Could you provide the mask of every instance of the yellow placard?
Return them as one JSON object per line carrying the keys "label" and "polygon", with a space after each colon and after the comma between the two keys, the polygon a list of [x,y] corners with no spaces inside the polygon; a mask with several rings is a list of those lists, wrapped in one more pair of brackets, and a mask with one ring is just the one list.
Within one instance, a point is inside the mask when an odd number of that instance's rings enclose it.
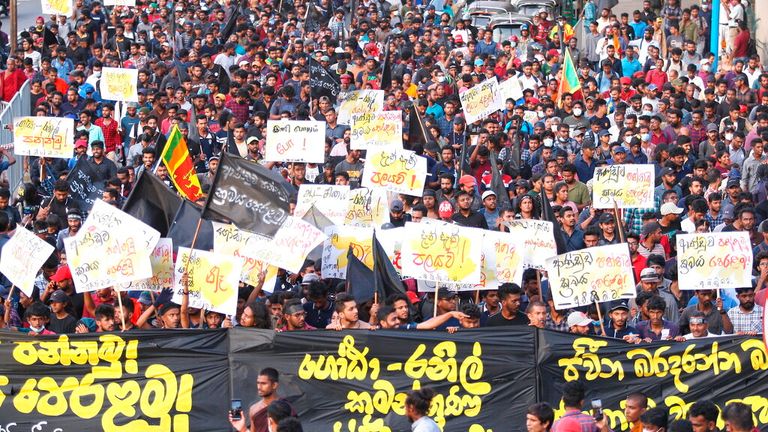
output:
{"label": "yellow placard", "polygon": [[352,149],[366,149],[378,147],[402,148],[402,139],[403,135],[402,126],[402,111],[382,111],[380,112],[366,112],[359,114],[353,114],[351,120],[351,130],[350,145]]}
{"label": "yellow placard", "polygon": [[549,258],[546,264],[547,273],[555,306],[559,311],[600,302],[605,302],[622,299],[634,298],[636,294],[632,265],[627,244],[623,243],[584,249]]}
{"label": "yellow placard", "polygon": [[441,224],[406,223],[401,255],[403,274],[418,279],[442,282],[456,282],[476,284],[481,283],[482,273],[482,236],[477,236],[473,230],[464,228],[457,225]]}
{"label": "yellow placard", "polygon": [[138,69],[133,69],[115,68],[103,67],[100,83],[100,89],[102,98],[106,100],[133,102],[138,102]]}
{"label": "yellow placard", "polygon": [[71,158],[74,153],[74,133],[75,125],[74,120],[66,118],[46,117],[21,117],[15,119],[13,128],[14,140],[14,154],[19,155],[60,158]]}
{"label": "yellow placard", "polygon": [[[179,304],[181,303],[185,282],[189,291],[189,307],[196,308],[202,308],[232,316],[236,315],[240,271],[243,265],[243,260],[233,256],[179,247],[175,269],[175,283],[173,301]],[[183,275],[187,274],[186,281]]]}
{"label": "yellow placard", "polygon": [[41,0],[41,10],[42,14],[47,15],[58,15],[71,16],[73,13],[73,0]]}
{"label": "yellow placard", "polygon": [[244,260],[242,270],[240,276],[240,280],[252,286],[257,286],[271,266],[267,263],[253,256],[255,245],[259,244],[261,240],[271,241],[255,234],[240,230],[235,225],[212,222],[214,234],[214,252],[218,254],[230,255]]}
{"label": "yellow placard", "polygon": [[680,234],[676,236],[678,259],[679,288],[683,290],[702,290],[711,289],[752,287],[752,278],[751,280],[753,260],[752,248],[748,232],[722,232],[714,233]]}
{"label": "yellow placard", "polygon": [[337,123],[345,125],[351,125],[352,116],[367,113],[378,112],[383,110],[384,102],[384,90],[353,90],[355,91],[346,92],[339,94],[338,99],[339,105]]}
{"label": "yellow placard", "polygon": [[600,209],[609,209],[614,208],[614,201],[618,208],[654,208],[655,169],[653,165],[628,165],[620,164],[595,169],[593,180],[593,207]]}
{"label": "yellow placard", "polygon": [[322,274],[324,278],[337,278],[342,279],[346,278],[347,260],[347,253],[351,245],[355,256],[370,269],[373,269],[372,239],[373,231],[371,228],[367,228],[344,226],[333,226],[326,228],[325,233],[327,237],[324,243],[322,258]]}
{"label": "yellow placard", "polygon": [[427,163],[426,159],[409,150],[395,149],[383,149],[374,151],[369,149],[363,172],[362,186],[369,188],[382,188],[386,190],[401,194],[420,196],[423,191],[427,174]]}

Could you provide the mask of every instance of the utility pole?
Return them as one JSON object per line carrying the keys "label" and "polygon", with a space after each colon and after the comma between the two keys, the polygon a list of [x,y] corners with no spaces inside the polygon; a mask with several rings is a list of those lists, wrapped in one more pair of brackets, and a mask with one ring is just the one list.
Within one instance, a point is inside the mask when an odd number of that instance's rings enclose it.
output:
{"label": "utility pole", "polygon": [[16,51],[17,47],[18,28],[17,21],[17,0],[10,0],[10,12],[9,10],[10,18],[10,32],[9,37],[10,41],[11,51],[10,55],[14,55]]}

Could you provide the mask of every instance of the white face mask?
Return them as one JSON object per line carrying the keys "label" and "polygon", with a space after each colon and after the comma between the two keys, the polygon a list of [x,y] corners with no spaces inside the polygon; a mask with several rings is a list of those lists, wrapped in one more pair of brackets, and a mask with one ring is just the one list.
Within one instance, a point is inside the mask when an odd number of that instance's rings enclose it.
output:
{"label": "white face mask", "polygon": [[40,333],[44,331],[45,327],[46,326],[43,326],[38,328],[36,327],[31,326],[29,327],[30,331],[31,331],[35,333]]}
{"label": "white face mask", "polygon": [[445,81],[445,76],[438,76],[438,77],[437,81],[441,83]]}
{"label": "white face mask", "polygon": [[731,133],[726,133],[724,137],[725,137],[725,140],[730,141],[733,139],[733,134]]}
{"label": "white face mask", "polygon": [[537,111],[537,114],[538,118],[544,118],[545,115],[543,111]]}
{"label": "white face mask", "polygon": [[643,111],[641,115],[646,116],[651,116],[652,114],[652,112],[648,111]]}
{"label": "white face mask", "polygon": [[543,143],[545,147],[551,146],[553,144],[553,140],[551,138],[547,138],[543,140]]}
{"label": "white face mask", "polygon": [[708,65],[703,65],[701,69],[702,69],[702,71],[706,72],[710,71],[710,66]]}
{"label": "white face mask", "polygon": [[574,108],[573,111],[573,115],[577,117],[582,115],[583,111],[579,108]]}
{"label": "white face mask", "polygon": [[631,136],[625,136],[624,138],[624,142],[628,144],[630,143],[633,137]]}

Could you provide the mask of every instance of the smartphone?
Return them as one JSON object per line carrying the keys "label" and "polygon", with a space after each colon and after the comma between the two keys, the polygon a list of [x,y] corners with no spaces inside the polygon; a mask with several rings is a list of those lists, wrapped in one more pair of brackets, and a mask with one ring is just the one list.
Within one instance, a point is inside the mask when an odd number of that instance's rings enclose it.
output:
{"label": "smartphone", "polygon": [[242,401],[238,399],[232,399],[231,402],[231,407],[230,411],[233,420],[241,420],[242,416]]}
{"label": "smartphone", "polygon": [[596,421],[599,421],[603,419],[603,416],[602,403],[600,399],[593,399],[591,403],[592,405],[593,412],[593,416]]}

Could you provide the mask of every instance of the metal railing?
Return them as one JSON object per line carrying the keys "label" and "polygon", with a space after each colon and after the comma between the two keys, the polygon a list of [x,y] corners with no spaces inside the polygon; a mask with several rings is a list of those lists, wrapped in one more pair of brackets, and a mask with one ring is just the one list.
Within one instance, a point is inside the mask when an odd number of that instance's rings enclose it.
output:
{"label": "metal railing", "polygon": [[[0,144],[6,146],[14,142],[13,131],[6,126],[12,126],[14,119],[18,117],[31,115],[31,105],[30,82],[28,79],[8,104],[4,103],[0,115]],[[23,156],[17,157],[17,163],[8,168],[7,173],[12,194],[22,180],[24,175],[24,171]]]}

